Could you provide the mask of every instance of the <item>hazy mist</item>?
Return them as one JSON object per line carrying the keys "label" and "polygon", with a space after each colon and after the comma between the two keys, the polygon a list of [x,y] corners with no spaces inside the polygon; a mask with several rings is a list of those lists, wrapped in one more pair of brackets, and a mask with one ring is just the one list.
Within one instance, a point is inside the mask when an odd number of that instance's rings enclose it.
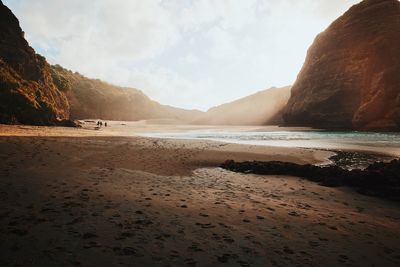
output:
{"label": "hazy mist", "polygon": [[218,1],[204,0],[192,1],[164,1],[148,0],[144,1],[100,0],[96,1],[26,0],[4,0],[5,4],[9,6],[18,17],[31,45],[52,63],[56,63],[90,77],[100,78],[118,85],[140,88],[143,92],[159,102],[179,107],[205,109],[239,98],[273,86],[284,86],[293,83],[304,60],[307,49],[317,34],[323,30],[327,25],[351,6],[360,1],[354,0],[308,0],[304,1],[286,0],[279,1],[265,0],[236,1],[232,0]]}

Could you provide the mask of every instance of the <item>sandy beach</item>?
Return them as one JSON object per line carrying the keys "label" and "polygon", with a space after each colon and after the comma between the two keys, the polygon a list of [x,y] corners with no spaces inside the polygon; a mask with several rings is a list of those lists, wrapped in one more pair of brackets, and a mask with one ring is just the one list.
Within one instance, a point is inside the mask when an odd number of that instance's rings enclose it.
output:
{"label": "sandy beach", "polygon": [[[0,238],[0,266],[400,266],[400,214],[399,203],[361,195],[348,188],[328,188],[296,177],[266,176],[234,173],[217,167],[229,158],[237,161],[254,160],[267,161],[272,160],[287,161],[301,164],[326,162],[333,152],[313,149],[232,144],[202,140],[180,140],[142,137],[138,135],[147,132],[167,132],[170,126],[138,123],[126,132],[123,127],[111,127],[95,131],[91,127],[77,128],[14,126],[0,125]],[[202,128],[195,126],[174,126],[175,131]]]}

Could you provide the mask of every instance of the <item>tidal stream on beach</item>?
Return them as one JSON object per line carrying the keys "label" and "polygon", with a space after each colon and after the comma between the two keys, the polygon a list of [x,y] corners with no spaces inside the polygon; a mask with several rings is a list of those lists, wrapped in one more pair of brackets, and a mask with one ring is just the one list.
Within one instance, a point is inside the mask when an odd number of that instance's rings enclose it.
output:
{"label": "tidal stream on beach", "polygon": [[241,144],[270,146],[287,147],[297,147],[332,151],[336,154],[330,158],[331,162],[325,164],[334,164],[346,169],[364,169],[374,162],[381,161],[386,162],[391,160],[400,156],[400,134],[388,132],[339,132],[304,130],[287,130],[277,127],[267,131],[259,130],[245,131],[233,131],[216,129],[210,130],[201,130],[173,133],[158,133],[144,134],[148,137],[180,139],[199,139]]}

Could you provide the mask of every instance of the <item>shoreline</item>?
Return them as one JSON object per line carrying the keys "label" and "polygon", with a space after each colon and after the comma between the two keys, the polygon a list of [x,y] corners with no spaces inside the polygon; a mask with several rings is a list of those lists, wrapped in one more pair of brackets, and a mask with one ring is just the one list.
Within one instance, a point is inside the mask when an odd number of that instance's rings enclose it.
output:
{"label": "shoreline", "polygon": [[[180,132],[184,134],[188,131],[208,130],[212,129],[216,131],[223,129],[223,131],[238,130],[245,132],[249,130],[258,132],[266,129],[274,131],[282,131],[282,128],[275,126],[224,126],[206,125],[182,125],[175,127],[174,125],[164,124],[157,125],[147,121],[129,122],[119,122],[113,121],[109,122],[111,127],[104,127],[99,130],[96,130],[95,120],[82,120],[80,124],[84,127],[77,128],[50,126],[8,125],[0,125],[0,136],[22,136],[65,137],[101,137],[128,138],[132,137],[141,138],[148,138],[156,140],[176,140],[179,142],[199,143],[204,142],[216,143],[223,147],[226,144],[236,147],[234,150],[240,150],[238,147],[259,147],[257,154],[260,150],[273,149],[286,149],[289,153],[291,149],[302,150],[321,151],[321,157],[313,161],[307,160],[303,162],[313,164],[317,166],[328,166],[335,165],[349,170],[358,168],[363,169],[375,162],[387,162],[391,160],[400,158],[400,148],[388,150],[380,147],[377,152],[376,147],[367,146],[336,144],[329,144],[331,148],[325,148],[326,144],[320,147],[290,146],[285,146],[252,142],[247,143],[233,140],[209,139],[210,138],[167,137],[166,131],[172,133],[170,129],[174,129],[175,133]],[[302,131],[313,131],[313,129],[305,128],[284,128],[285,130]]]}

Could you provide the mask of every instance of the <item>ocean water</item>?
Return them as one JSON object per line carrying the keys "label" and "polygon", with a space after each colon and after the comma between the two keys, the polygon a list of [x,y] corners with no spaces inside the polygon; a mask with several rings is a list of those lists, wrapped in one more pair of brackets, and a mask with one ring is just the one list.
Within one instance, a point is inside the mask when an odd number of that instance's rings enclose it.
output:
{"label": "ocean water", "polygon": [[198,139],[215,140],[227,142],[237,143],[256,144],[260,145],[264,144],[282,146],[292,146],[294,145],[307,146],[312,143],[316,143],[320,142],[325,143],[361,144],[375,146],[391,146],[400,147],[400,133],[390,132],[339,132],[317,131],[270,131],[266,132],[258,131],[237,131],[237,132],[225,130],[195,130],[197,131],[192,131],[172,133],[156,133],[148,134],[154,137],[181,139]]}
{"label": "ocean water", "polygon": [[[208,140],[232,143],[256,145],[276,146],[285,147],[296,147],[329,150],[338,153],[340,159],[335,163],[349,169],[360,168],[365,168],[370,164],[377,161],[387,161],[400,156],[400,134],[393,132],[355,132],[357,131],[345,132],[315,131],[311,130],[300,131],[292,130],[277,130],[265,131],[261,130],[243,131],[235,131],[223,129],[215,129],[211,130],[199,130],[171,133],[154,133],[145,135],[151,137],[181,139]],[[339,153],[344,151],[353,151],[349,153]]]}

